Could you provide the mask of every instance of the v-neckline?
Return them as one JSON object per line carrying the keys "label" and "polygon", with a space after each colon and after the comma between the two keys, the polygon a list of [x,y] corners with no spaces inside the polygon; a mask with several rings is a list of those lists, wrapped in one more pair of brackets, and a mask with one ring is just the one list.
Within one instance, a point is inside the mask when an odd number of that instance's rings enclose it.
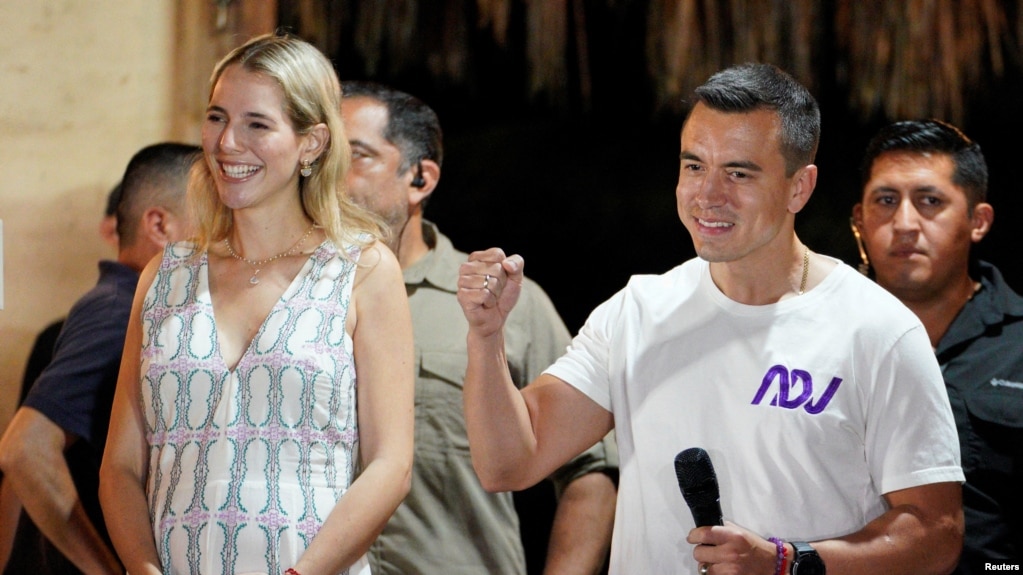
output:
{"label": "v-neckline", "polygon": [[211,323],[216,359],[222,369],[232,378],[251,354],[252,347],[261,337],[265,330],[267,321],[280,307],[291,299],[298,290],[298,286],[309,274],[327,240],[325,240],[313,250],[289,284],[267,312],[255,333],[245,346],[233,367],[229,367],[223,356],[220,338],[220,334],[210,285],[208,252],[204,253],[201,269],[202,279],[206,284],[205,296],[210,309]]}

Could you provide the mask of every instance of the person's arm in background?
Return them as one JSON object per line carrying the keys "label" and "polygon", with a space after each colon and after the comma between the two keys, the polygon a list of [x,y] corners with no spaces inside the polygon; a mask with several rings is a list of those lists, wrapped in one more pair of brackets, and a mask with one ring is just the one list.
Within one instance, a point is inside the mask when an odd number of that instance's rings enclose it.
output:
{"label": "person's arm in background", "polygon": [[20,501],[6,481],[5,482],[0,474],[0,573],[4,570],[10,558],[22,508]]}
{"label": "person's arm in background", "polygon": [[11,488],[39,529],[73,564],[86,573],[100,573],[121,574],[121,568],[115,555],[105,543],[83,507],[64,456],[65,449],[76,439],[35,409],[28,407],[20,407],[0,441],[0,466],[4,471],[4,489]]}
{"label": "person's arm in background", "polygon": [[[557,498],[557,505],[551,528],[544,570],[544,575],[594,575],[601,572],[606,564],[613,528],[617,494],[617,450],[613,431],[601,441],[563,466],[551,476]],[[521,387],[535,379],[560,356],[564,353],[571,340],[570,334],[546,293],[537,284],[526,279],[518,305],[509,316],[509,324],[524,322],[530,344],[525,358],[509,358],[509,363],[521,361],[516,384]]]}
{"label": "person's arm in background", "polygon": [[[4,472],[3,495],[9,505],[11,498],[20,503],[41,533],[70,561],[85,573],[123,573],[115,554],[104,541],[82,504],[65,457],[65,450],[79,437],[66,431],[43,413],[32,407],[22,406],[17,411],[0,441],[0,465]],[[65,322],[59,321],[51,324],[38,336],[27,366],[21,397],[23,402],[33,384],[52,363],[58,364],[60,374],[82,375],[82,380],[92,381],[95,377],[96,362],[83,360],[83,356],[100,357],[94,351],[112,344],[106,330],[96,329],[97,337],[78,337],[86,344],[54,357],[54,343]],[[11,534],[4,533],[4,544],[15,536],[19,515],[13,515]],[[77,325],[86,331],[95,328],[93,324],[79,321]]]}
{"label": "person's arm in background", "polygon": [[590,575],[601,573],[605,566],[612,536],[617,494],[617,457],[613,431],[601,442],[564,467],[569,467],[593,451],[603,451],[603,458],[599,467],[590,469],[572,479],[558,494],[557,507],[552,526],[545,567],[543,575]]}
{"label": "person's arm in background", "polygon": [[[0,573],[4,570],[11,558],[23,507],[13,489],[4,479],[0,471]],[[38,334],[28,357],[19,397],[19,408],[32,385],[52,359],[56,340],[65,320],[61,319],[51,323]]]}

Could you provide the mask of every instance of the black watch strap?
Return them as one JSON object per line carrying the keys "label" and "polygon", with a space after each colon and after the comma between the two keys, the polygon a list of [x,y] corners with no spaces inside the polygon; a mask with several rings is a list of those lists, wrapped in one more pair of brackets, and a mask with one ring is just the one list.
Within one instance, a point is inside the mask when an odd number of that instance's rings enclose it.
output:
{"label": "black watch strap", "polygon": [[823,561],[815,549],[809,543],[802,541],[790,541],[794,549],[794,555],[790,569],[790,575],[826,575],[826,569]]}

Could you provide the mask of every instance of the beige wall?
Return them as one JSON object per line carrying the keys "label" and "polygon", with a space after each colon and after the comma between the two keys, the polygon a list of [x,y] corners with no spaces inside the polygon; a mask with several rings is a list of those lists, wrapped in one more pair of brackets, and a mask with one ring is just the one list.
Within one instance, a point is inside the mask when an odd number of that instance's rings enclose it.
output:
{"label": "beige wall", "polygon": [[0,429],[5,427],[14,408],[27,354],[36,333],[51,321],[63,316],[75,299],[91,287],[97,279],[96,260],[113,255],[113,251],[100,241],[97,230],[106,195],[135,151],[146,144],[172,138],[176,0],[2,0],[0,8],[0,217],[3,221],[4,309],[0,311]]}

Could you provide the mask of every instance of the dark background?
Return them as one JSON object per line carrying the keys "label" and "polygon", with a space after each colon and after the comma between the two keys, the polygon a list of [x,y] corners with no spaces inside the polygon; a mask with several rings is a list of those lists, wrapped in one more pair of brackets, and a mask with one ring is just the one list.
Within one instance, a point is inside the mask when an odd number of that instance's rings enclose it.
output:
{"label": "dark background", "polygon": [[[327,50],[342,79],[373,79],[419,96],[437,111],[445,131],[445,160],[442,179],[425,212],[463,252],[495,246],[525,256],[526,273],[546,289],[573,334],[594,307],[624,286],[630,274],[661,273],[695,255],[687,233],[677,218],[674,196],[683,112],[658,109],[646,59],[647,1],[585,1],[590,90],[585,97],[575,67],[567,69],[567,96],[559,99],[529,93],[523,3],[513,2],[507,43],[498,46],[489,30],[471,28],[459,37],[469,47],[464,78],[439,77],[408,54],[383,51],[370,59],[347,29],[359,16],[359,1],[328,10]],[[859,160],[869,138],[882,125],[897,118],[851,109],[849,87],[839,80],[845,60],[836,44],[831,2],[823,2],[821,44],[813,50],[815,81],[811,89],[821,106],[823,131],[818,155],[819,179],[814,197],[796,220],[797,234],[813,249],[855,265],[859,259],[849,227],[851,208],[860,196]],[[1003,49],[1006,64],[1003,75],[985,75],[983,84],[965,86],[966,111],[958,127],[982,145],[990,167],[989,201],[995,206],[995,227],[974,253],[998,265],[1012,286],[1023,289],[1023,268],[1019,264],[1017,219],[1023,209],[1012,167],[1022,156],[1019,135],[1023,126],[1023,68],[1017,46]],[[552,508],[549,492],[542,486],[518,497],[532,572],[540,573]],[[437,35],[415,30],[413,49],[435,53]],[[283,0],[279,22],[302,35],[302,22]],[[422,13],[418,21],[428,29],[439,24],[436,15]],[[1013,22],[1019,5],[1005,2]]]}
{"label": "dark background", "polygon": [[[495,246],[525,256],[527,273],[546,289],[573,333],[595,306],[625,285],[630,274],[660,273],[695,255],[688,236],[676,215],[674,197],[683,112],[657,109],[646,56],[648,1],[585,1],[590,96],[582,96],[576,66],[566,70],[567,97],[529,94],[525,6],[513,1],[507,42],[499,46],[489,29],[472,26],[456,35],[467,55],[463,78],[440,77],[427,63],[430,54],[443,53],[434,30],[442,17],[419,6],[418,28],[410,30],[413,55],[384,50],[369,56],[351,31],[368,2],[327,3],[328,52],[343,79],[373,79],[417,95],[437,111],[445,132],[445,160],[441,182],[425,211],[463,252]],[[818,22],[821,45],[812,52],[816,72],[812,89],[821,106],[823,131],[817,161],[820,173],[816,193],[797,220],[797,233],[812,249],[854,264],[859,260],[849,227],[850,208],[859,198],[859,161],[868,139],[880,126],[892,120],[879,111],[867,116],[851,107],[849,89],[839,79],[848,61],[834,39],[833,3],[825,1]],[[1023,128],[1023,68],[1018,45],[1001,49],[1006,62],[1002,75],[985,74],[983,85],[965,86],[965,114],[958,127],[982,145],[991,173],[989,197],[996,214],[993,231],[974,251],[1000,267],[1011,285],[1023,288],[1023,273],[1015,249],[1019,236],[1013,222],[1023,210],[1012,167],[1023,151],[1018,136]],[[280,26],[302,35],[302,26],[292,2],[280,1]],[[1006,1],[1006,15],[1016,23],[1017,3]],[[474,2],[466,2],[466,22],[475,22]],[[569,41],[569,61],[575,48]]]}

